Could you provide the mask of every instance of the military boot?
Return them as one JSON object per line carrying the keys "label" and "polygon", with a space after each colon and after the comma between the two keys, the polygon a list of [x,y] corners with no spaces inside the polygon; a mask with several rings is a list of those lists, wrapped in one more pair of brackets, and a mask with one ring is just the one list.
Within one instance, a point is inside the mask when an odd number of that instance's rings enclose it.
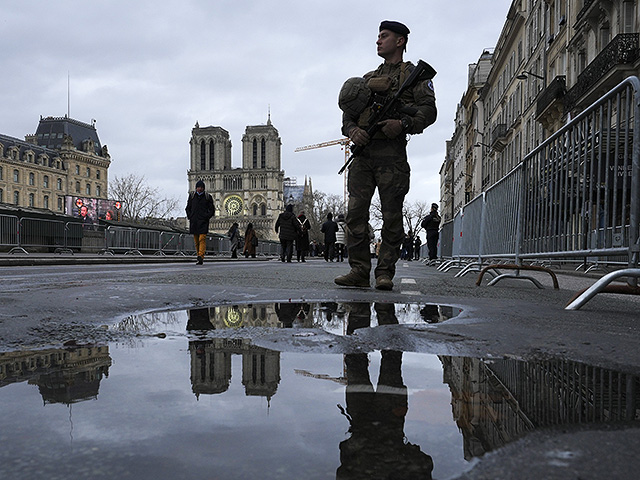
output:
{"label": "military boot", "polygon": [[392,290],[393,288],[393,283],[390,277],[385,275],[381,275],[376,278],[376,283],[375,288],[379,290]]}
{"label": "military boot", "polygon": [[340,286],[353,287],[368,288],[370,287],[370,283],[369,279],[362,276],[352,271],[345,275],[337,277],[334,280],[335,283]]}

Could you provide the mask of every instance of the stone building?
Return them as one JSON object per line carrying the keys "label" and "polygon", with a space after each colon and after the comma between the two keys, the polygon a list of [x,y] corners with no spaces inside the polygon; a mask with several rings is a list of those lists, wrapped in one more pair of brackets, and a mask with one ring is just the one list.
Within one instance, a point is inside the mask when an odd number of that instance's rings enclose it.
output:
{"label": "stone building", "polygon": [[0,134],[0,203],[9,203],[17,206],[47,209],[64,214],[65,205],[64,196],[73,195],[107,199],[108,187],[108,171],[111,161],[106,145],[101,145],[94,123],[87,124],[65,116],[63,117],[41,117],[35,134],[26,135],[24,140]]}
{"label": "stone building", "polygon": [[[445,221],[456,215],[456,208],[466,203],[492,186],[519,164],[528,153],[626,77],[640,74],[640,24],[638,0],[513,0],[493,53],[483,52],[477,64],[470,65],[470,72],[478,73],[469,76],[468,86],[456,116],[455,131],[449,143],[457,148],[448,148],[441,170],[441,200]],[[462,152],[466,152],[466,161],[462,170],[459,160]],[[454,188],[461,180],[465,176],[464,189]]]}
{"label": "stone building", "polygon": [[[187,173],[190,193],[195,190],[195,185],[198,180],[203,180],[206,186],[206,191],[212,194],[216,213],[210,224],[210,232],[225,234],[234,222],[238,222],[242,232],[250,221],[262,239],[276,240],[277,236],[274,230],[275,221],[286,205],[285,184],[290,188],[289,182],[285,182],[285,174],[281,165],[281,141],[278,131],[272,124],[270,118],[265,125],[247,126],[242,139],[242,166],[238,168],[232,167],[231,151],[232,145],[228,131],[219,126],[200,127],[198,123],[193,127],[190,143],[190,167]],[[311,200],[310,183],[304,198]]]}

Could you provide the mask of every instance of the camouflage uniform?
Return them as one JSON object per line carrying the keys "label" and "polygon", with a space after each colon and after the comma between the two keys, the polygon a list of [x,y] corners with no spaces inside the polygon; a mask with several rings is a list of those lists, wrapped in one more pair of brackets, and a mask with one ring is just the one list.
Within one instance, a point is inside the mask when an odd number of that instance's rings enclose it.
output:
{"label": "camouflage uniform", "polygon": [[[406,90],[401,98],[403,104],[418,109],[417,113],[412,116],[401,114],[396,118],[405,118],[408,125],[404,133],[393,139],[387,138],[381,130],[377,132],[359,156],[354,159],[348,171],[348,186],[349,200],[346,221],[348,233],[348,250],[351,272],[368,280],[371,268],[368,228],[370,202],[377,186],[380,198],[383,220],[380,251],[374,277],[388,276],[391,280],[395,273],[395,265],[399,257],[399,250],[404,237],[402,210],[404,198],[409,189],[410,168],[407,160],[406,147],[407,142],[405,134],[419,134],[436,119],[435,96],[431,79],[418,82],[413,88]],[[391,95],[395,94],[414,68],[410,62],[401,62],[397,64],[382,64],[374,71],[367,73],[364,77],[367,82],[382,77],[390,78],[390,89],[384,94]],[[346,113],[343,114],[342,133],[347,136],[353,127],[357,126],[366,130],[372,109],[368,108],[357,119]]]}

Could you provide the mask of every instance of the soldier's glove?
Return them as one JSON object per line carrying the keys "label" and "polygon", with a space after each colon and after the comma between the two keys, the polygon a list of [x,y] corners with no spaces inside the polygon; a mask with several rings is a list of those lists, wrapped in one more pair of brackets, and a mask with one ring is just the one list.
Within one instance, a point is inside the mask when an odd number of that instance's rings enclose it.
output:
{"label": "soldier's glove", "polygon": [[403,126],[401,120],[395,119],[389,119],[379,122],[381,129],[387,138],[393,139],[397,137],[401,134],[403,130]]}
{"label": "soldier's glove", "polygon": [[358,146],[362,147],[368,144],[370,140],[369,136],[365,130],[358,127],[353,127],[349,132],[349,138]]}

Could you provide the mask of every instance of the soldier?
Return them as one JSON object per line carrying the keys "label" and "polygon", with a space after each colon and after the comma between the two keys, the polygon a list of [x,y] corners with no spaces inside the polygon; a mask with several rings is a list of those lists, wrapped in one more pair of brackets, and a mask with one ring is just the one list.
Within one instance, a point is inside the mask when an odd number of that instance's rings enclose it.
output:
{"label": "soldier", "polygon": [[[375,271],[376,289],[391,290],[400,247],[404,237],[402,211],[404,198],[409,189],[410,170],[406,152],[407,134],[418,134],[435,121],[437,112],[432,80],[421,80],[401,96],[403,105],[414,108],[414,114],[401,113],[380,122],[380,130],[370,139],[367,131],[373,94],[387,96],[395,94],[414,68],[412,62],[402,62],[408,39],[409,29],[403,24],[393,21],[383,21],[380,25],[377,43],[377,54],[385,60],[376,70],[364,75],[364,90],[369,96],[364,103],[361,94],[357,96],[355,109],[341,98],[339,102],[343,112],[342,134],[346,135],[358,146],[365,147],[349,167],[348,180],[349,203],[346,217],[350,272],[335,279],[335,283],[341,286],[369,287],[371,264],[369,249],[368,224],[371,199],[377,186],[383,215],[382,242]],[[351,86],[345,83],[340,96]],[[359,103],[363,103],[365,108],[357,108]]]}

